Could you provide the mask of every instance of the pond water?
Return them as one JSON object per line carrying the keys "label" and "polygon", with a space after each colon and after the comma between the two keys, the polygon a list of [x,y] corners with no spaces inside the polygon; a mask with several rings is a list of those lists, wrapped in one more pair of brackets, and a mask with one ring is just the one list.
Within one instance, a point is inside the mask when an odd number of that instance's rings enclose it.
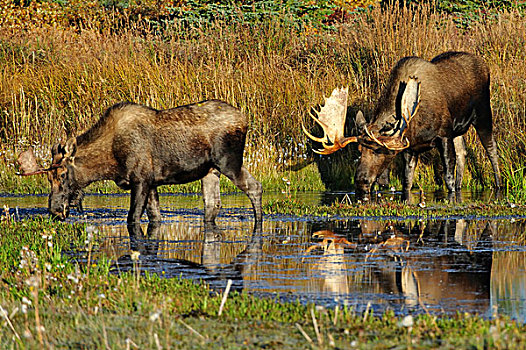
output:
{"label": "pond water", "polygon": [[[389,308],[397,313],[427,312],[439,314],[452,314],[464,311],[490,317],[497,312],[521,321],[526,322],[526,218],[445,218],[430,220],[410,220],[399,218],[298,217],[278,215],[265,215],[262,230],[253,230],[253,216],[248,199],[243,195],[222,195],[223,208],[217,220],[217,227],[206,227],[203,223],[202,201],[200,196],[162,195],[160,201],[164,221],[156,225],[140,224],[143,234],[130,238],[126,224],[129,196],[109,196],[87,195],[84,202],[85,214],[72,213],[68,221],[86,221],[90,230],[96,230],[102,238],[93,255],[105,254],[113,259],[112,273],[134,269],[130,252],[139,251],[139,268],[167,278],[178,277],[206,281],[214,289],[223,290],[229,278],[233,281],[233,288],[257,295],[272,295],[287,300],[311,301],[327,307],[345,304],[360,312],[368,309],[378,314]],[[47,213],[47,196],[25,196],[21,197],[0,197],[0,204],[9,206],[21,218],[30,215]],[[297,194],[300,200],[309,204],[333,201],[342,194],[316,194]],[[68,252],[82,262],[86,252]],[[265,194],[264,201],[280,195]]]}

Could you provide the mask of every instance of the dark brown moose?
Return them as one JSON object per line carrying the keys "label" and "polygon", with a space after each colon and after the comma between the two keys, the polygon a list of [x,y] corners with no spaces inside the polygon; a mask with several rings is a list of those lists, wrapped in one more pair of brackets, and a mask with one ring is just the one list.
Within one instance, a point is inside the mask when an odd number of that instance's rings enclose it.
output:
{"label": "dark brown moose", "polygon": [[[330,97],[313,118],[324,130],[324,137],[314,137],[303,127],[304,131],[309,138],[322,144],[325,149],[316,151],[321,154],[330,154],[352,142],[359,142],[361,154],[355,176],[356,193],[360,197],[366,196],[371,190],[371,186],[380,174],[386,169],[397,154],[402,152],[405,165],[403,180],[403,193],[407,196],[412,187],[414,173],[419,154],[436,146],[440,152],[445,172],[445,183],[450,194],[461,189],[465,152],[462,137],[472,124],[475,128],[493,167],[496,187],[501,188],[501,178],[498,161],[497,149],[493,134],[492,113],[490,103],[490,80],[489,69],[482,59],[472,54],[461,52],[445,52],[429,61],[416,57],[405,57],[395,65],[376,105],[374,113],[368,124],[361,111],[357,113],[356,120],[360,135],[353,137],[344,137],[344,125],[346,116],[348,89],[335,89]],[[457,168],[456,182],[454,174],[456,164]]]}
{"label": "dark brown moose", "polygon": [[67,217],[71,206],[79,205],[82,198],[82,189],[93,182],[101,180],[112,180],[122,188],[131,190],[131,202],[127,220],[129,224],[139,222],[145,208],[150,221],[159,221],[161,217],[157,187],[161,185],[185,183],[201,179],[206,222],[213,222],[221,207],[219,183],[220,173],[224,174],[249,197],[253,206],[256,224],[262,222],[261,196],[262,187],[243,165],[243,155],[247,130],[247,119],[239,110],[224,102],[215,99],[161,111],[144,106],[127,102],[117,104],[109,108],[95,125],[82,135],[68,139],[64,144],[57,144],[52,149],[52,166],[44,170],[37,165],[31,149],[22,153],[18,158],[22,175],[31,175],[46,172],[51,185],[51,192],[49,196],[49,212],[60,220]]}

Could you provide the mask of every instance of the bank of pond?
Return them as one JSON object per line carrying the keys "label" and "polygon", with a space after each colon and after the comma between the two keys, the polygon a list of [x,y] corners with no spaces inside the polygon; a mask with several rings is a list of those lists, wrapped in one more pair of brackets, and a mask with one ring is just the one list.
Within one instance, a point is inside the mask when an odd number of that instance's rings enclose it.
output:
{"label": "bank of pond", "polygon": [[[142,347],[268,347],[272,348],[325,347],[387,348],[397,345],[401,347],[457,347],[481,348],[524,344],[526,249],[525,245],[526,217],[489,215],[419,217],[265,214],[262,227],[254,227],[248,199],[241,195],[223,195],[223,208],[215,226],[204,224],[200,196],[165,196],[161,198],[163,221],[156,223],[143,222],[132,228],[126,224],[127,196],[86,196],[84,213],[74,213],[63,223],[50,221],[46,212],[46,196],[2,197],[4,208],[1,224],[2,307],[5,311],[2,344],[91,347],[110,344],[109,348]],[[326,199],[318,194],[298,199],[304,205],[320,206],[320,200],[343,203],[340,195]],[[88,339],[81,335],[87,332],[94,335]]]}

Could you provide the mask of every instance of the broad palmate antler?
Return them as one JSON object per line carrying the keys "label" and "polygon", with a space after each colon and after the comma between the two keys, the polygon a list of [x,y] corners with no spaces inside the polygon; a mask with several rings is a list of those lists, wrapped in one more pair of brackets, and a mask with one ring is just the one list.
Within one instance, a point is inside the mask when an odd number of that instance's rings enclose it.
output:
{"label": "broad palmate antler", "polygon": [[325,102],[324,106],[321,106],[320,111],[313,110],[317,115],[317,117],[310,112],[309,114],[322,128],[324,132],[324,137],[317,137],[310,134],[302,123],[302,129],[307,136],[314,141],[322,143],[324,150],[312,150],[317,153],[327,155],[332,153],[344,147],[351,142],[357,142],[357,137],[344,137],[344,130],[347,108],[348,88],[335,88],[329,98],[325,98]]}

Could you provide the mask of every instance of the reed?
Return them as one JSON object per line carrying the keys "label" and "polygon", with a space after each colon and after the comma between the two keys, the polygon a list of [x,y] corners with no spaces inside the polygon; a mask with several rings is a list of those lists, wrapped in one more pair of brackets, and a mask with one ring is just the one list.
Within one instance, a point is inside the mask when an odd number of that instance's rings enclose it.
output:
{"label": "reed", "polygon": [[[14,155],[29,144],[35,144],[41,150],[40,159],[49,161],[49,145],[77,134],[92,126],[105,109],[118,101],[129,100],[158,108],[166,108],[210,98],[222,99],[240,108],[251,120],[245,157],[249,168],[268,190],[292,190],[351,189],[356,152],[343,152],[331,161],[313,157],[301,130],[302,121],[312,127],[305,113],[338,86],[350,85],[350,106],[370,112],[393,64],[403,56],[416,55],[429,59],[446,50],[463,50],[480,54],[488,62],[492,75],[492,100],[495,130],[505,179],[513,196],[524,196],[524,141],[526,102],[526,70],[522,64],[526,57],[526,25],[522,13],[511,10],[473,22],[468,28],[457,26],[454,18],[426,4],[418,7],[373,7],[370,11],[357,14],[334,30],[300,29],[286,25],[284,21],[266,21],[257,27],[240,24],[211,23],[187,31],[175,24],[161,32],[139,22],[113,30],[108,26],[87,23],[83,29],[63,27],[33,27],[15,31],[6,26],[0,28],[0,138],[2,142],[0,161],[0,192],[46,192],[45,180],[19,179],[13,174]],[[491,169],[474,131],[467,134],[469,158],[465,186],[473,187],[487,186],[492,181]],[[431,165],[424,163],[419,167],[418,186],[433,186]],[[166,190],[171,191],[199,191],[198,183]],[[92,191],[115,191],[114,187],[99,183]],[[298,172],[286,170],[301,163],[309,165]],[[290,185],[284,186],[283,177],[292,180]],[[230,184],[225,184],[226,190],[235,190]],[[319,171],[326,171],[321,182]]]}

